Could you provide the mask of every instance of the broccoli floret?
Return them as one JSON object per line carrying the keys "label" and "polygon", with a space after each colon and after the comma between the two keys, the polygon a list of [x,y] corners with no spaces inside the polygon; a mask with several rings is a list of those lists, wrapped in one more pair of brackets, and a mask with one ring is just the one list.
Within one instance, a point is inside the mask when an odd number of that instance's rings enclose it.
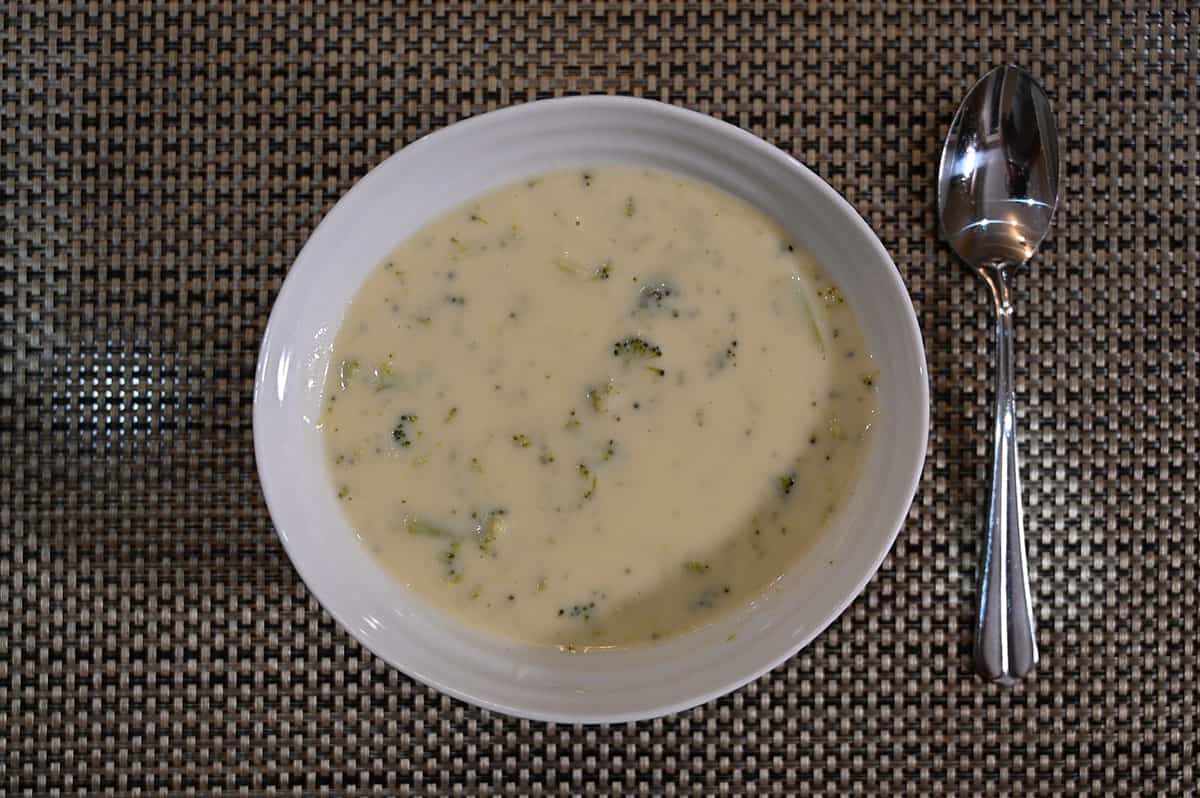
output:
{"label": "broccoli floret", "polygon": [[410,425],[416,423],[418,419],[416,415],[412,414],[405,414],[400,416],[399,420],[392,432],[393,440],[400,446],[406,448],[410,447],[412,443],[412,439]]}
{"label": "broccoli floret", "polygon": [[640,337],[628,337],[615,343],[613,349],[613,356],[617,357],[638,358],[648,359],[662,357],[662,348],[645,339]]}

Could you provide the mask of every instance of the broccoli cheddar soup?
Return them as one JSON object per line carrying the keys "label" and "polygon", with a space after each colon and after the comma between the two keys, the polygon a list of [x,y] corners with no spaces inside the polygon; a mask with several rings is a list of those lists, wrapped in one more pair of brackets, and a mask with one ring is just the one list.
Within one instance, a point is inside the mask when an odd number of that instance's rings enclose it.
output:
{"label": "broccoli cheddar soup", "polygon": [[321,422],[333,486],[351,527],[382,566],[422,599],[472,626],[503,637],[575,651],[651,641],[697,627],[755,602],[821,532],[852,492],[876,414],[876,370],[854,315],[835,283],[776,223],[747,203],[710,186],[665,173],[608,166],[551,174],[498,189],[427,224],[387,257],[349,305],[332,351]]}

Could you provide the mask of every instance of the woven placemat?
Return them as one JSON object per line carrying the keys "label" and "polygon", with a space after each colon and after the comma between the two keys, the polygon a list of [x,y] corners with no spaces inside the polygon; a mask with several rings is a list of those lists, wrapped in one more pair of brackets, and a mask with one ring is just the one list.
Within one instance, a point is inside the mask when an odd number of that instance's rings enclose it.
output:
{"label": "woven placemat", "polygon": [[[1065,3],[1018,0],[993,11],[980,3],[702,2],[263,3],[4,3],[0,29],[0,794],[420,793],[786,794],[1193,793],[1198,789],[1197,338],[1200,14],[1194,2]],[[659,721],[591,729],[523,722],[477,710],[415,684],[361,648],[311,599],[276,540],[255,476],[251,426],[252,370],[268,310],[292,259],[321,216],[368,169],[414,138],[471,114],[530,99],[582,92],[628,93],[676,103],[737,123],[796,155],[845,193],[880,234],[909,285],[926,336],[934,402],[930,457],[907,524],[877,577],[837,623],[787,664],[725,699]],[[970,675],[973,581],[990,425],[990,331],[983,291],[935,239],[934,178],[942,138],[962,93],[986,68],[1009,60],[1029,67],[1048,86],[1065,140],[1065,198],[1052,239],[1018,282],[1018,369],[1028,526],[1044,662],[1034,680],[1009,690],[982,684]]]}

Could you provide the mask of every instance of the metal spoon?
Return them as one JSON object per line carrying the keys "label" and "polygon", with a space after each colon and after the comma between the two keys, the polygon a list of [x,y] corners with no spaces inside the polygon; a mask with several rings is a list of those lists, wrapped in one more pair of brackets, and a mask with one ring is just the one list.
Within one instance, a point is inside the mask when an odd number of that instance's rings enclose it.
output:
{"label": "metal spoon", "polygon": [[976,269],[990,288],[994,305],[996,350],[995,417],[991,492],[987,520],[987,534],[979,568],[979,599],[975,651],[976,671],[985,679],[1003,684],[1015,684],[1036,666],[1038,654],[1027,570],[1019,484],[1014,390],[1013,313],[1008,284],[1010,273],[1030,259],[1049,230],[1059,193],[1059,158],[1055,119],[1046,93],[1030,74],[1014,66],[1001,66],[990,71],[971,89],[957,112],[947,136],[939,169],[938,204],[941,234],[961,259]]}

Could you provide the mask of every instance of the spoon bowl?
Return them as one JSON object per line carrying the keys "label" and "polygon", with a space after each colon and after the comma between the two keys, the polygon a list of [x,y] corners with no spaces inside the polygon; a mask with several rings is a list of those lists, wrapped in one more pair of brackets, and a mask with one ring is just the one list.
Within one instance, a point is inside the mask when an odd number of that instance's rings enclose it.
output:
{"label": "spoon bowl", "polygon": [[987,73],[969,92],[954,118],[943,151],[938,178],[938,206],[941,235],[961,259],[977,270],[991,291],[995,321],[996,358],[995,407],[991,488],[979,574],[975,656],[977,672],[986,680],[1013,685],[1032,671],[1039,659],[1026,560],[1017,451],[1016,411],[1014,389],[1013,312],[1008,283],[1010,271],[1028,262],[1049,230],[1059,195],[1058,141],[1053,112],[1045,92],[1030,74],[1015,66],[1001,66]]}
{"label": "spoon bowl", "polygon": [[1057,133],[1052,109],[1046,93],[1030,74],[1015,66],[1001,66],[989,72],[971,89],[955,116],[943,150],[938,183],[938,210],[942,236],[961,259],[975,267],[1000,264],[1010,267],[1028,262],[1048,232],[1058,202],[1059,160]]}

